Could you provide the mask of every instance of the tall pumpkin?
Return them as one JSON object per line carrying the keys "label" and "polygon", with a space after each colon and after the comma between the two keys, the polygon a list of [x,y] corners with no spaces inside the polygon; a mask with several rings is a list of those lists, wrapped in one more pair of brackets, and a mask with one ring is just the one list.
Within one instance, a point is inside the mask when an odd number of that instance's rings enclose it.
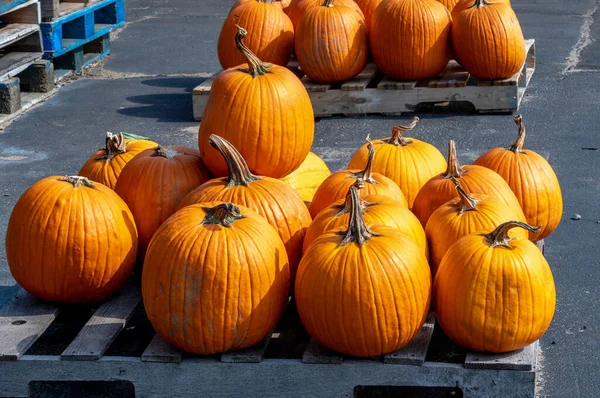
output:
{"label": "tall pumpkin", "polygon": [[[382,174],[391,179],[400,187],[408,202],[409,208],[412,208],[416,196],[421,188],[428,180],[446,169],[446,161],[443,155],[431,144],[412,138],[404,137],[403,134],[411,131],[420,120],[415,116],[411,123],[405,126],[395,126],[392,130],[392,137],[381,139],[372,142],[376,154],[373,164],[373,171]],[[353,156],[348,167],[352,169],[362,167],[368,157],[368,149],[364,144]]]}
{"label": "tall pumpkin", "polygon": [[38,181],[21,196],[11,213],[6,234],[6,251],[9,268],[17,283],[31,294],[46,301],[78,304],[102,301],[116,293],[129,277],[135,263],[138,241],[137,232],[133,216],[126,205],[113,190],[80,176],[51,176]]}
{"label": "tall pumpkin", "polygon": [[434,76],[443,71],[447,65],[450,58],[451,48],[451,16],[447,8],[435,0],[385,0],[377,9],[371,21],[370,42],[371,53],[378,68],[390,77],[403,80],[417,80]]}
{"label": "tall pumpkin", "polygon": [[438,207],[457,196],[453,178],[459,180],[462,187],[468,193],[477,193],[490,195],[499,199],[515,211],[520,211],[519,221],[525,221],[525,217],[516,197],[508,185],[500,175],[485,167],[474,165],[461,166],[458,161],[455,142],[451,140],[448,146],[448,166],[445,172],[430,179],[422,188],[417,195],[412,210],[425,227],[430,216]]}
{"label": "tall pumpkin", "polygon": [[446,334],[455,342],[471,350],[496,353],[513,351],[524,347],[538,340],[548,328],[554,313],[556,301],[555,286],[550,268],[540,250],[529,240],[511,238],[508,234],[509,229],[520,227],[532,232],[537,228],[515,221],[502,224],[487,235],[473,234],[459,239],[446,253],[436,276],[434,286],[434,300],[438,322]]}
{"label": "tall pumpkin", "polygon": [[224,70],[238,66],[246,62],[245,56],[236,49],[235,37],[238,31],[238,26],[242,26],[250,32],[246,41],[248,48],[258,57],[264,61],[278,65],[286,66],[292,54],[294,45],[294,28],[288,16],[277,6],[269,0],[254,0],[237,5],[232,8],[223,25],[219,36],[217,52],[220,63]]}
{"label": "tall pumpkin", "polygon": [[360,191],[360,196],[375,195],[380,195],[387,196],[402,203],[403,205],[408,207],[408,204],[401,190],[395,182],[379,173],[373,172],[373,168],[375,153],[373,143],[367,138],[368,142],[367,147],[368,153],[368,157],[362,165],[366,165],[363,170],[352,169],[339,171],[335,172],[320,185],[315,194],[310,206],[310,212],[313,218],[317,216],[320,212],[338,200],[345,198],[349,188],[358,181],[362,188]]}
{"label": "tall pumpkin", "polygon": [[316,191],[324,180],[332,174],[325,162],[315,154],[309,151],[309,154],[300,166],[300,167],[290,174],[280,179],[295,190],[308,207],[312,201]]}
{"label": "tall pumpkin", "polygon": [[141,152],[150,148],[156,147],[157,143],[144,139],[138,139],[131,135],[122,133],[114,134],[107,132],[104,148],[100,148],[83,166],[78,175],[100,183],[114,190],[118,178],[122,170],[128,162]]}
{"label": "tall pumpkin", "polygon": [[253,346],[273,330],[287,304],[290,280],[288,260],[282,243],[277,233],[262,217],[248,209],[228,203],[204,203],[187,207],[177,212],[164,223],[152,239],[144,265],[142,277],[142,296],[148,318],[159,335],[167,342],[185,351],[202,355],[211,354]]}
{"label": "tall pumpkin", "polygon": [[305,231],[311,223],[311,217],[303,201],[293,189],[283,182],[272,178],[254,175],[250,172],[244,159],[232,144],[217,135],[212,135],[209,142],[218,150],[225,160],[229,169],[229,176],[225,178],[217,178],[209,181],[189,193],[181,203],[181,207],[196,203],[216,201],[232,202],[239,205],[247,207],[261,215],[276,229],[284,243],[289,258],[292,280],[301,257],[302,247]]}
{"label": "tall pumpkin", "polygon": [[155,148],[146,150],[131,160],[123,170],[114,191],[126,202],[134,216],[139,233],[139,257],[143,258],[150,240],[158,228],[169,216],[175,212],[181,201],[189,192],[211,178],[211,174],[204,165],[197,150],[188,147],[176,146],[164,147],[159,146]]}
{"label": "tall pumpkin", "polygon": [[208,141],[211,134],[217,132],[240,150],[253,173],[278,178],[284,177],[299,167],[309,152],[314,138],[314,115],[309,96],[300,80],[288,69],[280,66],[263,64],[244,44],[243,40],[247,32],[241,28],[237,34],[235,40],[239,50],[246,58],[248,62],[244,67],[226,70],[217,77],[212,86],[199,130],[198,138],[200,151],[207,166],[217,176],[227,176],[227,164],[218,151],[211,147]]}
{"label": "tall pumpkin", "polygon": [[371,25],[372,19],[377,8],[381,4],[383,0],[355,0],[356,4],[360,7],[361,10],[364,15],[367,28],[367,32],[371,30]]}
{"label": "tall pumpkin", "polygon": [[455,12],[452,31],[452,40],[454,44],[454,51],[457,59],[468,72],[479,79],[502,79],[511,77],[521,69],[526,58],[524,37],[519,22],[515,13],[509,5],[500,2],[489,3],[485,0],[473,0],[475,5],[459,12]]}
{"label": "tall pumpkin", "polygon": [[517,115],[514,120],[519,129],[518,137],[509,148],[494,148],[477,159],[474,164],[486,167],[496,172],[504,178],[516,196],[530,225],[541,226],[540,230],[529,237],[534,241],[543,239],[551,234],[559,224],[562,216],[563,204],[561,189],[557,178],[550,164],[541,156],[533,151],[523,149],[526,131],[522,121],[521,115]]}
{"label": "tall pumpkin", "polygon": [[352,186],[352,208],[347,228],[327,233],[316,240],[304,255],[299,267],[295,287],[295,297],[299,315],[308,333],[325,347],[344,354],[361,357],[372,357],[395,351],[408,344],[421,328],[429,310],[431,281],[429,266],[422,250],[408,236],[393,228],[379,225],[367,226],[362,215],[358,190]]}
{"label": "tall pumpkin", "polygon": [[333,83],[352,79],[362,71],[368,62],[368,43],[366,25],[363,17],[357,14],[354,9],[343,6],[333,6],[334,0],[324,0],[323,5],[308,10],[301,18],[297,26],[297,33],[295,37],[295,50],[301,70],[311,79],[321,83]]}
{"label": "tall pumpkin", "polygon": [[[298,24],[303,15],[307,13],[311,9],[319,7],[323,4],[323,0],[293,0],[288,10],[288,15],[292,22],[295,30],[298,26]],[[345,6],[354,9],[358,14],[358,15],[364,19],[364,15],[357,3],[352,0],[334,0],[333,5],[336,6]]]}
{"label": "tall pumpkin", "polygon": [[[453,19],[457,18],[458,14],[459,13],[464,10],[473,7],[475,4],[475,0],[437,0],[443,3],[445,1],[454,3],[454,7],[452,9],[448,7],[451,12]],[[511,6],[510,0],[494,0],[493,3],[503,3],[509,6]]]}

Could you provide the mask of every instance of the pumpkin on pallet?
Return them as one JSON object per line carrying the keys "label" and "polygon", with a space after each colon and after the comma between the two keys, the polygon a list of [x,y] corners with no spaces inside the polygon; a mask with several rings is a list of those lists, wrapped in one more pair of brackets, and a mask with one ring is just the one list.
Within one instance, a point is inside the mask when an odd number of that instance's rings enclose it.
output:
{"label": "pumpkin on pallet", "polygon": [[[288,10],[288,15],[292,22],[295,30],[297,28],[301,18],[310,10],[318,7],[322,5],[324,0],[293,0]],[[333,3],[335,7],[339,6],[343,6],[348,7],[353,9],[357,12],[360,17],[364,19],[364,15],[357,3],[352,0],[334,0]]]}
{"label": "pumpkin on pallet", "polygon": [[364,15],[367,28],[367,31],[370,32],[372,19],[377,8],[381,4],[383,0],[355,0],[356,4],[360,7],[361,10]]}
{"label": "pumpkin on pallet", "polygon": [[[451,13],[455,7],[461,0],[436,0],[445,6]],[[474,0],[466,0],[471,2]]]}
{"label": "pumpkin on pallet", "polygon": [[198,136],[200,152],[206,165],[217,176],[222,177],[228,175],[228,169],[224,159],[209,143],[209,136],[216,132],[239,149],[250,169],[254,173],[275,178],[285,177],[299,167],[309,153],[314,137],[314,116],[311,101],[301,81],[287,68],[263,63],[242,42],[247,33],[244,29],[240,28],[236,34],[235,41],[239,50],[247,60],[248,64],[242,67],[226,70],[215,79],[203,115]]}
{"label": "pumpkin on pallet", "polygon": [[295,190],[308,207],[312,201],[316,191],[323,181],[331,175],[331,172],[325,162],[315,154],[310,152],[299,168],[285,177],[280,179]]}
{"label": "pumpkin on pallet", "polygon": [[129,278],[136,260],[138,237],[133,215],[123,200],[112,189],[81,176],[51,176],[38,181],[25,192],[17,202],[11,214],[6,235],[6,247],[7,261],[11,272],[18,284],[31,294],[46,301],[74,304],[80,304],[100,302],[115,294]]}
{"label": "pumpkin on pallet", "polygon": [[[447,7],[451,12],[453,20],[457,18],[459,13],[464,10],[475,6],[475,0],[437,0],[443,3],[445,1],[449,3],[454,3],[453,8]],[[509,6],[511,6],[510,0],[494,0],[493,3],[503,3]]]}

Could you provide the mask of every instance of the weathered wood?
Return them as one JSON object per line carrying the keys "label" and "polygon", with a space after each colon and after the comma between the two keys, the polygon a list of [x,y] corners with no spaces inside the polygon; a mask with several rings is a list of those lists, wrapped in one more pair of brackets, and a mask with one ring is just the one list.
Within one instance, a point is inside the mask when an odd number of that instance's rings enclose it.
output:
{"label": "weathered wood", "polygon": [[465,87],[467,83],[469,77],[469,73],[463,69],[461,65],[456,62],[455,60],[451,60],[448,64],[446,68],[441,74],[439,78],[430,80],[428,83],[428,88],[449,87]]}
{"label": "weathered wood", "polygon": [[467,353],[464,366],[468,369],[508,370],[528,371],[535,370],[538,342],[536,342],[520,350],[502,354],[491,354],[472,352]]}
{"label": "weathered wood", "polygon": [[272,337],[272,333],[269,333],[263,340],[256,345],[248,348],[237,351],[228,352],[221,354],[220,362],[231,363],[258,363],[263,360],[264,354]]}
{"label": "weathered wood", "polygon": [[426,356],[434,329],[435,323],[435,315],[432,311],[428,316],[423,326],[415,338],[405,347],[393,353],[385,355],[383,361],[387,364],[422,365],[425,361]]}
{"label": "weathered wood", "polygon": [[360,73],[354,78],[349,80],[341,85],[340,90],[345,91],[364,91],[372,80],[377,72],[377,67],[374,63],[370,63],[366,65],[366,66],[361,73]]}
{"label": "weathered wood", "polygon": [[27,24],[39,24],[41,21],[41,14],[40,5],[37,0],[31,0],[14,8],[5,14],[0,15],[0,21],[6,24],[18,23]]}
{"label": "weathered wood", "polygon": [[12,53],[8,53],[0,58],[0,81],[3,81],[8,78],[16,76],[27,68],[42,56],[42,52],[16,52]]}
{"label": "weathered wood", "polygon": [[331,85],[329,84],[323,84],[315,82],[308,77],[309,76],[304,76],[301,80],[307,92],[325,92],[329,89]]}
{"label": "weathered wood", "polygon": [[392,79],[387,76],[385,76],[380,82],[377,87],[378,90],[411,90],[415,87],[418,82],[416,81],[404,81],[396,80]]}
{"label": "weathered wood", "polygon": [[157,334],[156,334],[147,348],[146,348],[141,357],[141,361],[146,362],[156,362],[177,363],[181,362],[182,358],[182,354],[177,348],[173,347],[167,343]]}
{"label": "weathered wood", "polygon": [[193,90],[193,94],[196,95],[201,95],[208,96],[210,93],[211,88],[214,81],[214,79],[212,78],[206,78],[200,85],[196,86]]}
{"label": "weathered wood", "polygon": [[535,242],[535,243],[538,248],[542,253],[542,254],[546,254],[544,253],[545,247],[545,243],[543,239],[542,240]]}
{"label": "weathered wood", "polygon": [[303,354],[302,362],[306,364],[342,364],[343,360],[343,356],[328,349],[322,346],[315,340],[311,339]]}
{"label": "weathered wood", "polygon": [[30,35],[35,32],[39,31],[39,26],[35,24],[14,23],[6,26],[0,29],[0,48],[3,48],[11,44],[16,42],[25,37]]}

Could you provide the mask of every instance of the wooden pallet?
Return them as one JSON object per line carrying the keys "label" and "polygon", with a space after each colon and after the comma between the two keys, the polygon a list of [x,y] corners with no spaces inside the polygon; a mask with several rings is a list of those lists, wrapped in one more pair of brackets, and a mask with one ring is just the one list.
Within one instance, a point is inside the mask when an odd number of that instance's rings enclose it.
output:
{"label": "wooden pallet", "polygon": [[[419,81],[397,81],[384,76],[373,63],[368,64],[358,76],[351,80],[333,85],[316,83],[311,80],[300,70],[297,61],[293,60],[286,66],[300,78],[309,94],[316,117],[325,117],[335,115],[360,116],[373,113],[395,115],[408,112],[435,111],[444,108],[451,111],[460,110],[470,110],[482,113],[501,112],[512,112],[518,109],[530,80],[535,70],[535,39],[526,40],[526,61],[521,70],[509,79],[489,81],[480,80],[473,77],[458,64],[453,59],[439,76]],[[193,108],[195,120],[201,120],[214,79],[208,79],[193,90]]]}
{"label": "wooden pallet", "polygon": [[42,13],[42,22],[50,22],[60,17],[66,16],[74,12],[82,9],[92,4],[96,3],[101,0],[40,0]]}

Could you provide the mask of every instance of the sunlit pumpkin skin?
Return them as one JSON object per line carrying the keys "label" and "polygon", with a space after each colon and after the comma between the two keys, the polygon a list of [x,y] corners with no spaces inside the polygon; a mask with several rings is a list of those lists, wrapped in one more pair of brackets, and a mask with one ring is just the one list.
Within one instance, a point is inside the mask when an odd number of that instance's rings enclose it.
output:
{"label": "sunlit pumpkin skin", "polygon": [[522,123],[522,118],[520,114],[514,118],[519,128],[519,136],[509,148],[494,148],[477,159],[474,164],[489,168],[504,178],[516,196],[526,217],[528,224],[541,227],[539,231],[530,235],[531,240],[536,241],[546,238],[554,231],[561,221],[563,206],[562,194],[559,182],[550,164],[541,156],[534,151],[523,149],[525,134],[525,128]]}
{"label": "sunlit pumpkin skin", "polygon": [[11,214],[6,235],[6,249],[7,261],[11,272],[18,284],[31,294],[46,301],[76,304],[100,302],[115,294],[130,276],[136,259],[138,236],[133,216],[126,205],[113,190],[80,176],[67,177],[51,176],[38,181],[25,192],[17,202]]}
{"label": "sunlit pumpkin skin", "polygon": [[120,197],[127,203],[135,219],[139,235],[139,259],[143,258],[150,240],[156,231],[167,218],[176,211],[181,201],[190,191],[212,178],[210,173],[203,163],[197,150],[192,148],[180,146],[174,146],[166,147],[158,146],[144,151],[131,160],[123,170],[116,185],[115,190]]}
{"label": "sunlit pumpkin skin", "polygon": [[364,19],[351,8],[343,6],[333,6],[333,0],[325,0],[321,6],[310,9],[302,16],[298,24],[295,39],[295,51],[301,69],[312,80],[322,83],[333,83],[352,79],[361,72],[367,64],[369,52],[366,25]]}
{"label": "sunlit pumpkin skin", "polygon": [[[451,12],[453,19],[457,18],[459,12],[460,12],[475,5],[475,0],[445,0],[454,3],[454,7],[451,9],[448,7]],[[509,6],[511,6],[510,0],[494,0],[493,3],[503,3]],[[443,3],[444,3],[444,0],[437,0]]]}
{"label": "sunlit pumpkin skin", "polygon": [[277,233],[262,217],[246,208],[231,204],[205,203],[186,207],[175,214],[164,223],[152,239],[144,265],[142,277],[142,296],[148,318],[156,331],[165,341],[182,350],[201,355],[212,354],[254,346],[273,330],[287,304],[290,279],[288,260],[284,247]]}
{"label": "sunlit pumpkin skin", "polygon": [[447,336],[457,343],[471,350],[495,353],[508,352],[523,348],[539,339],[547,329],[553,317],[556,301],[555,287],[551,269],[540,251],[530,240],[512,239],[506,233],[511,227],[520,226],[531,231],[535,229],[523,223],[509,222],[501,225],[488,235],[474,234],[461,238],[446,253],[436,276],[434,286],[434,300],[438,322]]}
{"label": "sunlit pumpkin skin", "polygon": [[445,69],[450,58],[451,50],[451,16],[447,8],[435,0],[385,0],[377,9],[371,21],[370,42],[371,53],[378,68],[390,77],[403,80],[417,80],[437,75]]}
{"label": "sunlit pumpkin skin", "polygon": [[92,181],[98,182],[112,189],[116,186],[117,179],[125,165],[138,154],[143,151],[158,146],[155,142],[139,139],[128,139],[124,137],[123,133],[113,134],[108,132],[106,138],[106,143],[104,148],[100,148],[83,166],[78,175],[86,177]]}
{"label": "sunlit pumpkin skin", "polygon": [[421,248],[403,233],[393,228],[379,225],[367,226],[362,216],[357,189],[352,187],[352,210],[349,223],[345,228],[324,234],[316,240],[306,252],[300,264],[295,285],[295,297],[299,315],[308,333],[323,346],[344,354],[361,357],[373,357],[395,351],[408,344],[421,328],[429,310],[431,283],[429,266]]}
{"label": "sunlit pumpkin skin", "polygon": [[[445,6],[451,13],[455,7],[461,0],[436,0]],[[472,4],[471,5],[473,4],[473,0],[466,0],[468,1]]]}
{"label": "sunlit pumpkin skin", "polygon": [[225,69],[236,67],[247,62],[243,54],[236,49],[235,37],[240,26],[250,32],[246,38],[245,43],[253,53],[265,62],[286,66],[292,54],[294,46],[294,28],[288,16],[277,5],[264,0],[254,0],[234,7],[224,21],[219,37],[217,51],[221,66]]}
{"label": "sunlit pumpkin skin", "polygon": [[[287,12],[292,1],[293,0],[273,0],[272,3],[273,5],[278,7],[282,9],[286,14]],[[258,0],[238,0],[232,7],[230,11],[230,12],[234,10],[237,6],[248,3],[253,2]]]}
{"label": "sunlit pumpkin skin", "polygon": [[309,206],[313,199],[315,192],[324,180],[332,174],[325,162],[315,154],[310,152],[299,168],[287,176],[280,179],[294,189],[307,206]]}
{"label": "sunlit pumpkin skin", "polygon": [[[391,179],[398,185],[407,199],[409,208],[412,208],[415,199],[420,189],[428,180],[446,169],[446,161],[443,155],[431,144],[413,138],[403,137],[403,133],[411,131],[420,121],[416,116],[408,126],[395,126],[392,130],[392,137],[372,141],[376,154],[373,164],[373,171],[382,174]],[[368,158],[368,150],[364,144],[353,156],[347,168],[352,169],[362,167]]]}
{"label": "sunlit pumpkin skin", "polygon": [[211,134],[217,133],[239,149],[251,170],[255,174],[278,178],[288,175],[300,166],[310,151],[314,136],[314,115],[311,102],[307,92],[300,80],[288,68],[264,64],[245,47],[242,40],[246,33],[242,28],[236,37],[238,47],[247,57],[249,64],[227,70],[220,74],[213,83],[198,134],[200,151],[207,166],[217,176],[222,177],[228,174],[227,165],[218,151],[211,147],[208,141]]}
{"label": "sunlit pumpkin skin", "polygon": [[365,20],[368,32],[371,28],[371,22],[376,9],[380,5],[383,0],[355,0],[356,3],[360,8],[364,15]]}
{"label": "sunlit pumpkin skin", "polygon": [[[430,264],[433,276],[437,271],[438,267],[449,248],[460,238],[473,233],[488,232],[505,222],[519,219],[522,215],[520,210],[515,211],[497,198],[487,195],[476,193],[470,195],[465,192],[457,181],[458,198],[448,201],[433,212],[428,221],[425,230],[430,247]],[[512,237],[522,239],[528,239],[528,232],[523,228],[513,229],[508,233]]]}
{"label": "sunlit pumpkin skin", "polygon": [[455,56],[462,66],[473,76],[480,79],[502,79],[511,77],[522,68],[526,58],[524,37],[517,16],[510,6],[503,3],[489,3],[485,0],[474,0],[474,6],[453,14],[452,37]]}
{"label": "sunlit pumpkin skin", "polygon": [[[296,29],[300,20],[305,13],[310,9],[318,7],[322,5],[324,0],[293,0],[288,9],[287,13],[292,22],[294,29]],[[345,6],[356,10],[360,17],[364,19],[364,15],[357,3],[352,0],[334,0],[333,4],[334,7],[339,6]]]}
{"label": "sunlit pumpkin skin", "polygon": [[363,186],[360,190],[360,196],[363,197],[369,195],[381,195],[389,197],[399,202],[408,208],[408,204],[401,190],[395,182],[381,174],[373,172],[373,163],[375,155],[374,148],[371,142],[368,142],[367,149],[369,154],[367,159],[362,164],[363,170],[355,169],[337,171],[330,176],[320,185],[315,194],[310,206],[310,214],[314,218],[323,210],[338,200],[345,198],[350,187],[358,181]]}
{"label": "sunlit pumpkin skin", "polygon": [[213,135],[210,139],[210,143],[215,146],[227,162],[230,171],[228,177],[210,180],[188,194],[179,207],[184,207],[190,204],[213,201],[230,202],[247,207],[262,216],[276,229],[284,243],[289,258],[291,274],[293,281],[302,252],[302,248],[305,232],[311,222],[310,213],[302,200],[292,188],[282,181],[267,177],[253,175],[242,157],[235,147],[221,137]]}
{"label": "sunlit pumpkin skin", "polygon": [[415,200],[412,210],[425,227],[429,218],[436,209],[448,201],[456,197],[456,190],[453,178],[458,180],[464,190],[468,193],[486,194],[495,197],[503,202],[514,211],[520,212],[520,216],[516,219],[521,222],[526,220],[519,203],[516,197],[506,182],[500,175],[485,167],[474,165],[461,166],[458,162],[455,143],[452,139],[449,143],[448,156],[448,167],[445,172],[430,179],[419,192]]}

